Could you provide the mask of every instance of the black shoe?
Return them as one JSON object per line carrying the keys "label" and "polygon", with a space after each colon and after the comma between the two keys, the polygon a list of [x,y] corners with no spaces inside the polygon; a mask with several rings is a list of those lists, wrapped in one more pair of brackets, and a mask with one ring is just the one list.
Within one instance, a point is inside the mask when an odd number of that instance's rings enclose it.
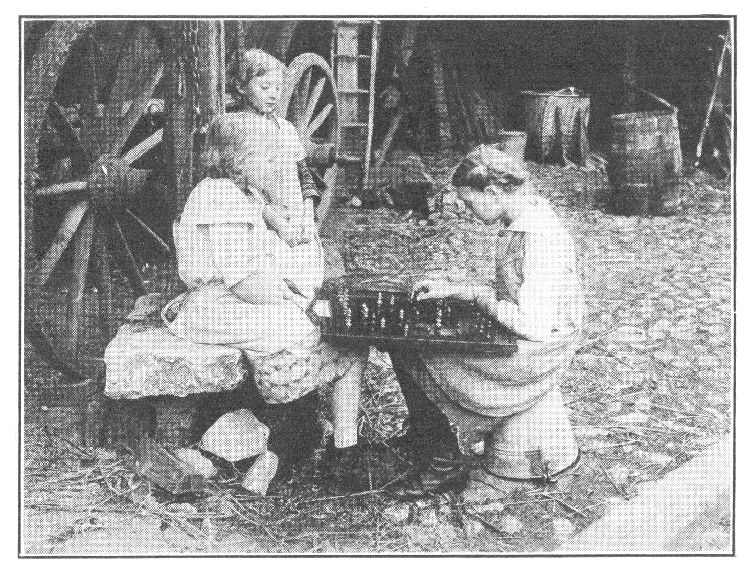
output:
{"label": "black shoe", "polygon": [[305,459],[312,459],[315,448],[320,445],[321,437],[321,431],[317,423],[317,410],[318,396],[317,392],[313,392],[286,404],[269,404],[264,402],[256,405],[253,410],[257,418],[269,427],[268,449],[276,454],[280,460],[279,467],[285,469]]}
{"label": "black shoe", "polygon": [[425,469],[413,471],[404,479],[390,486],[385,490],[392,496],[399,499],[419,499],[450,492],[459,493],[467,486],[469,468],[465,462],[453,462],[448,468],[440,470],[434,469],[430,466]]}
{"label": "black shoe", "polygon": [[365,459],[364,451],[357,445],[341,448],[337,448],[331,440],[327,445],[321,463],[321,474],[325,483],[337,490],[347,493],[355,493],[368,490],[369,486],[364,477],[363,463]]}
{"label": "black shoe", "polygon": [[434,453],[437,447],[435,441],[431,439],[423,434],[418,433],[410,428],[405,434],[390,439],[386,441],[385,445],[401,453],[412,463],[416,465],[421,465],[428,461]]}
{"label": "black shoe", "polygon": [[449,492],[460,492],[465,488],[468,478],[470,465],[469,459],[461,454],[456,444],[447,445],[443,444],[429,459],[403,479],[386,488],[387,492],[394,497],[401,499],[416,499]]}

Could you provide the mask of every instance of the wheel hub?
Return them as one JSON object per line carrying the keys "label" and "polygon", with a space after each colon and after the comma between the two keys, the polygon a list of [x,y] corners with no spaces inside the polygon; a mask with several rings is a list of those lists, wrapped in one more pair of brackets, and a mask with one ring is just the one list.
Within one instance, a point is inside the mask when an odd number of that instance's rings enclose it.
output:
{"label": "wheel hub", "polygon": [[102,156],[92,164],[87,181],[87,190],[93,204],[107,208],[122,206],[128,198],[133,196],[137,190],[144,184],[147,172],[131,168],[119,158],[114,156]]}

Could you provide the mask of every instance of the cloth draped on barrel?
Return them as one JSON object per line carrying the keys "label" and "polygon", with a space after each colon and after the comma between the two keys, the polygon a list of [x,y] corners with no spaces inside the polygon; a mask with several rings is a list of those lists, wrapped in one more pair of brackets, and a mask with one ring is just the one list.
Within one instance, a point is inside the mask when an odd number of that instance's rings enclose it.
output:
{"label": "cloth draped on barrel", "polygon": [[443,411],[458,431],[462,443],[477,439],[476,432],[491,430],[497,418],[522,412],[538,401],[557,384],[561,371],[569,364],[578,346],[583,312],[583,298],[576,270],[574,244],[566,230],[562,227],[547,201],[538,197],[528,211],[498,237],[496,253],[497,296],[513,330],[522,336],[518,341],[518,351],[512,357],[441,353],[424,353],[417,357],[398,355],[403,367],[414,373],[426,393]]}

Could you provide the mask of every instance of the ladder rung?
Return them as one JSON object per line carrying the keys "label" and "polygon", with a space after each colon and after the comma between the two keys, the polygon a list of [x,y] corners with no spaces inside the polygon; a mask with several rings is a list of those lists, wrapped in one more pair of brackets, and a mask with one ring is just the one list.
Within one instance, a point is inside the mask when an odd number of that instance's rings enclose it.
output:
{"label": "ladder rung", "polygon": [[365,89],[338,89],[339,94],[369,94],[369,90]]}

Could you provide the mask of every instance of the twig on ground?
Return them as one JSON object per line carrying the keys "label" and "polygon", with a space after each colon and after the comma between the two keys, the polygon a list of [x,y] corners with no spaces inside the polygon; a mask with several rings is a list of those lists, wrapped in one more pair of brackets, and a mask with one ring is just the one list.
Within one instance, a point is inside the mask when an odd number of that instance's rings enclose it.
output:
{"label": "twig on ground", "polygon": [[89,452],[72,442],[72,441],[49,429],[48,425],[44,425],[43,428],[45,432],[50,438],[54,438],[66,444],[75,450],[80,455],[88,459],[92,458],[94,456]]}
{"label": "twig on ground", "polygon": [[553,501],[558,504],[572,512],[584,518],[588,518],[586,514],[578,509],[574,506],[562,500],[545,493],[540,493],[541,496]]}

